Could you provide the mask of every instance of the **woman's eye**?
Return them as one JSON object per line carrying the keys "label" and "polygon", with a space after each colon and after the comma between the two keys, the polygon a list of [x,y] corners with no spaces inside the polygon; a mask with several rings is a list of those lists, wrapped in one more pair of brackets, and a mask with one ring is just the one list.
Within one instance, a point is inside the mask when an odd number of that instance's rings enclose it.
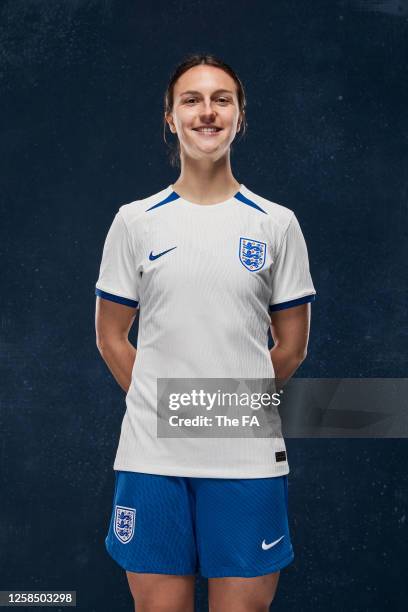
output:
{"label": "woman's eye", "polygon": [[[229,102],[229,100],[227,98],[223,97],[219,97],[217,100],[222,103],[224,104]],[[198,100],[195,98],[190,98],[185,100],[185,103],[190,104],[195,102]]]}

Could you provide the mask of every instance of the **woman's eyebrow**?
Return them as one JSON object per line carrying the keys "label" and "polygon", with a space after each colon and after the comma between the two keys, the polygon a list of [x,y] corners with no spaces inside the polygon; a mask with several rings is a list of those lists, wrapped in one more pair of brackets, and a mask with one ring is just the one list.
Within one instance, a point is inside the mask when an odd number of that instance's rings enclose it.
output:
{"label": "woman's eyebrow", "polygon": [[[180,96],[187,94],[201,95],[201,92],[192,90],[190,90],[180,93]],[[215,91],[214,90],[213,94],[222,93],[220,92],[226,93],[233,94],[233,92],[229,90],[223,89],[219,89]]]}

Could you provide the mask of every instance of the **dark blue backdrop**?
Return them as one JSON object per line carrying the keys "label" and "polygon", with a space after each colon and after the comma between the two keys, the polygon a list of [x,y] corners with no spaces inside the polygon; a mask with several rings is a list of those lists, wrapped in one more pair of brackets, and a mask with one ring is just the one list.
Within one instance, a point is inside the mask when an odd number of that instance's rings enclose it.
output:
{"label": "dark blue backdrop", "polygon": [[[296,211],[308,244],[312,275],[319,296],[313,307],[309,354],[298,375],[321,377],[406,377],[407,156],[407,98],[408,4],[406,0],[370,1],[186,1],[146,2],[98,0],[8,0],[1,2],[0,55],[1,114],[2,288],[1,327],[2,379],[0,458],[0,589],[77,589],[79,609],[91,612],[128,612],[132,608],[124,573],[105,553],[104,543],[113,493],[113,461],[125,406],[124,395],[108,371],[94,344],[94,289],[106,232],[119,205],[157,192],[178,178],[169,164],[162,136],[162,98],[170,71],[189,51],[212,52],[236,68],[248,90],[248,136],[233,148],[233,174],[250,189]],[[408,442],[403,440],[325,440],[287,440],[290,467],[289,496],[291,529],[297,559],[283,572],[273,609],[284,611],[374,611],[407,609]],[[197,579],[197,610],[206,611],[206,580]]]}

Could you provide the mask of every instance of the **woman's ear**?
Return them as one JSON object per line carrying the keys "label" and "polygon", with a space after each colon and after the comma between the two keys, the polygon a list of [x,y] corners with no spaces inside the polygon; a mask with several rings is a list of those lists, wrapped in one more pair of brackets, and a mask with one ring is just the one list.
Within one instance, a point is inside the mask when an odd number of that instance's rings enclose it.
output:
{"label": "woman's ear", "polygon": [[173,118],[171,113],[166,113],[165,116],[165,118],[168,124],[170,131],[174,134],[176,133],[176,129],[173,122]]}

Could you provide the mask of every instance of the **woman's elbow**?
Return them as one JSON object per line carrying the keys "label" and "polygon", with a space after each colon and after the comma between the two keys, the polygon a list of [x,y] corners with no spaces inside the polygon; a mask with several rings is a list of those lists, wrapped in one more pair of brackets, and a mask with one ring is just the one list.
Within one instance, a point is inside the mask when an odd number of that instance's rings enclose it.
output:
{"label": "woman's elbow", "polygon": [[306,347],[299,349],[296,353],[296,358],[299,363],[299,365],[306,359],[307,355],[307,347]]}
{"label": "woman's elbow", "polygon": [[102,331],[96,330],[96,345],[98,349],[98,350],[101,354],[107,351],[112,344],[112,334],[108,333],[102,333]]}

